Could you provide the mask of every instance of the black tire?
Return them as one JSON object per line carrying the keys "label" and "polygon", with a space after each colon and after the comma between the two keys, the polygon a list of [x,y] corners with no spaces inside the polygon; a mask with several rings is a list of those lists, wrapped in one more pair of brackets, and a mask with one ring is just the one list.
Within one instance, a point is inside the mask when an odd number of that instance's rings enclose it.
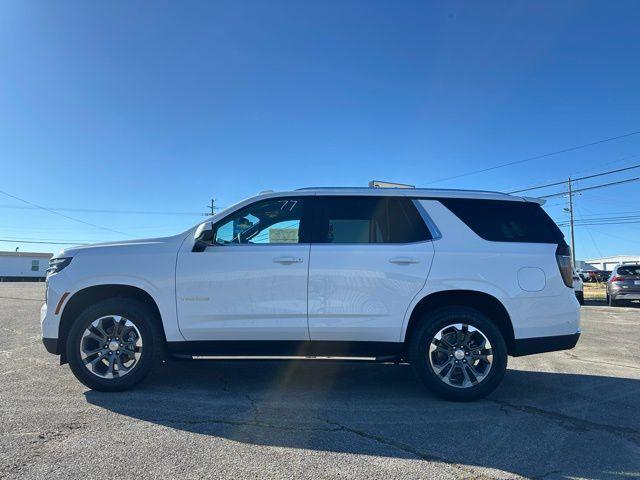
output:
{"label": "black tire", "polygon": [[[79,381],[92,390],[105,391],[121,391],[131,388],[144,379],[155,366],[161,363],[164,355],[164,339],[161,331],[160,320],[152,309],[143,303],[132,299],[122,298],[111,298],[99,302],[86,308],[78,317],[71,327],[67,338],[66,347],[67,360],[73,373]],[[142,347],[139,359],[132,370],[122,377],[114,378],[103,378],[89,371],[82,360],[80,352],[80,344],[84,331],[94,320],[111,315],[118,315],[126,318],[136,326],[142,338]]]}
{"label": "black tire", "polygon": [[576,297],[580,305],[584,305],[584,293],[581,291],[577,292],[576,293]]}
{"label": "black tire", "polygon": [[607,302],[610,307],[613,307],[618,306],[618,302],[613,296],[609,295],[607,295]]}
{"label": "black tire", "polygon": [[[409,360],[418,376],[433,393],[442,398],[454,401],[470,401],[482,398],[492,392],[499,384],[503,378],[507,367],[507,350],[505,341],[499,329],[487,316],[476,310],[465,307],[445,307],[426,314],[416,327],[409,340],[408,351]],[[479,329],[491,343],[493,358],[491,368],[485,378],[475,385],[464,388],[447,385],[435,372],[431,366],[429,358],[429,348],[433,338],[440,330],[452,324],[465,324]]]}

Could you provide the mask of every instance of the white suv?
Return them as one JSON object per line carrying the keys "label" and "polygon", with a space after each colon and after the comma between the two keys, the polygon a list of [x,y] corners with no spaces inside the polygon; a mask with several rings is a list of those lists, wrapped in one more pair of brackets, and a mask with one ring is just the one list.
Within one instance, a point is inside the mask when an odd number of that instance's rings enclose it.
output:
{"label": "white suv", "polygon": [[238,203],[188,231],[172,237],[94,245],[67,249],[52,259],[47,278],[46,302],[41,313],[43,341],[48,351],[61,356],[61,363],[68,363],[78,379],[93,390],[121,390],[137,384],[165,357],[229,356],[362,357],[388,362],[409,362],[433,393],[452,400],[469,400],[481,397],[495,389],[506,371],[507,357],[574,348],[579,336],[579,305],[573,292],[570,252],[560,231],[535,200],[489,192],[444,190],[355,188],[313,188],[287,192],[262,194]]}

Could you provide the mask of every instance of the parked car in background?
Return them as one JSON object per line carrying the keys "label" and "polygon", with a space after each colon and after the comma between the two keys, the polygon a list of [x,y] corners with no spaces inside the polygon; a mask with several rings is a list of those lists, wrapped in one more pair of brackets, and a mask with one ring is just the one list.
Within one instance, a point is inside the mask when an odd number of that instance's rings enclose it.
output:
{"label": "parked car in background", "polygon": [[606,282],[608,279],[611,273],[610,271],[596,270],[592,270],[578,269],[577,272],[578,274],[584,282],[589,282],[593,283],[602,282]]}
{"label": "parked car in background", "polygon": [[607,282],[608,280],[611,276],[612,272],[610,271],[606,271],[602,270],[604,271],[599,271],[597,275],[598,277],[598,281],[601,282]]}
{"label": "parked car in background", "polygon": [[621,301],[640,300],[640,263],[633,265],[619,265],[614,268],[607,283],[607,303],[611,306],[616,306]]}
{"label": "parked car in background", "polygon": [[43,342],[49,352],[59,355],[80,381],[92,389],[108,391],[124,390],[140,382],[165,355],[178,357],[225,356],[366,357],[374,361],[410,363],[419,377],[436,395],[457,401],[481,398],[496,388],[506,371],[508,357],[574,348],[580,335],[580,309],[573,292],[570,250],[561,231],[541,207],[540,201],[493,192],[383,188],[313,188],[279,193],[271,192],[240,202],[187,231],[171,237],[67,248],[52,260],[47,279],[46,302],[41,312]]}
{"label": "parked car in background", "polygon": [[577,299],[580,305],[584,305],[584,284],[582,279],[578,273],[574,269],[573,274],[573,288]]}
{"label": "parked car in background", "polygon": [[590,275],[590,271],[585,269],[577,269],[576,272],[583,282],[585,282],[589,281]]}

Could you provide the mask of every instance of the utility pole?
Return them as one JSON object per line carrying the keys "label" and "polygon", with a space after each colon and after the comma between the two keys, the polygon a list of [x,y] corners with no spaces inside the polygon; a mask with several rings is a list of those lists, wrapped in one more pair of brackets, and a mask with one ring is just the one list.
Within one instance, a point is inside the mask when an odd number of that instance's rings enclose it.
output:
{"label": "utility pole", "polygon": [[206,216],[213,216],[217,207],[215,205],[215,199],[213,198],[211,199],[211,203],[207,208],[211,209],[210,210],[210,212],[207,212],[203,214]]}
{"label": "utility pole", "polygon": [[574,269],[576,265],[575,254],[575,250],[574,227],[574,215],[573,204],[572,195],[573,197],[572,188],[572,184],[571,177],[569,177],[568,182],[569,209],[570,219],[570,224],[571,246],[571,255],[572,265]]}

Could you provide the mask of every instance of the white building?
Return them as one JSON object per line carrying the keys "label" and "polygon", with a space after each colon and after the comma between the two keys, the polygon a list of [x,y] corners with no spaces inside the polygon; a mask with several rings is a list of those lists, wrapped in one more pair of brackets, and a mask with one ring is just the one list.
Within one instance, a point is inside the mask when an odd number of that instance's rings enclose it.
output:
{"label": "white building", "polygon": [[593,269],[600,270],[611,271],[616,265],[621,264],[640,264],[640,255],[621,255],[617,256],[613,256],[591,259],[583,261],[586,265],[581,268],[588,269],[590,265]]}
{"label": "white building", "polygon": [[52,253],[16,252],[12,252],[0,251],[0,281],[23,280],[35,280],[44,279]]}

